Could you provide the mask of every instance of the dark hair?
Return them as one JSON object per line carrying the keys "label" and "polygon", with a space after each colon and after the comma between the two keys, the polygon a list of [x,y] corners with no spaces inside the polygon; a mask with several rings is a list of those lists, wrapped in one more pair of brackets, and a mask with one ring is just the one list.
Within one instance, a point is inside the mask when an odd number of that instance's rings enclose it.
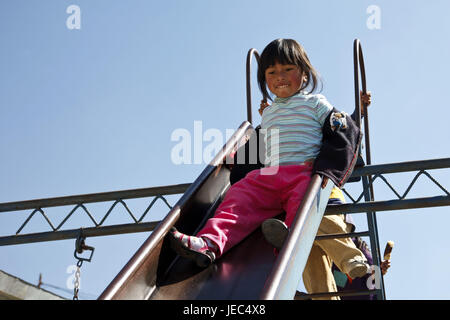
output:
{"label": "dark hair", "polygon": [[311,64],[304,48],[296,41],[292,39],[276,39],[267,45],[260,56],[257,76],[259,87],[264,97],[271,99],[267,89],[265,74],[266,69],[273,65],[277,62],[281,64],[292,64],[298,66],[300,69],[307,77],[300,90],[305,90],[309,85],[311,88],[309,93],[311,93],[317,89],[320,80],[318,73]]}

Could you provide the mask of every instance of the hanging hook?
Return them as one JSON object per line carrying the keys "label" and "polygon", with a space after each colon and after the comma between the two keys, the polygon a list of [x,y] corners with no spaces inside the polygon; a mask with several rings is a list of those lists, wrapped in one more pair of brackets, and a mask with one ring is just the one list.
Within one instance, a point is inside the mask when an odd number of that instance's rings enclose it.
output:
{"label": "hanging hook", "polygon": [[[86,246],[85,241],[86,237],[83,234],[83,230],[81,227],[77,238],[75,246],[74,257],[80,261],[78,262],[85,261],[90,262],[92,258],[95,248],[91,246]],[[83,253],[84,250],[91,251],[88,259],[77,255]]]}

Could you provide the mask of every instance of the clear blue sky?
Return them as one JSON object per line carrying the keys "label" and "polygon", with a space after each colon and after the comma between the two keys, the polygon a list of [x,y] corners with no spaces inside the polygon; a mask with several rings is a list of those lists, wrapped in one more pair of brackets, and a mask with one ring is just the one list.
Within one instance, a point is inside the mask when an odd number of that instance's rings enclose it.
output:
{"label": "clear blue sky", "polygon": [[[446,0],[420,1],[298,1],[232,0],[224,2],[200,0],[180,1],[9,1],[0,3],[0,33],[2,43],[0,53],[0,202],[6,202],[193,182],[205,165],[174,165],[170,156],[175,143],[169,140],[173,131],[181,127],[193,132],[194,121],[201,120],[203,129],[236,129],[245,119],[245,59],[248,49],[255,48],[261,52],[265,45],[275,38],[294,38],[304,45],[314,66],[318,69],[324,81],[323,93],[335,107],[350,112],[354,109],[352,39],[359,38],[363,45],[369,89],[373,94],[373,103],[370,109],[372,160],[374,164],[450,157],[447,146],[449,138],[447,101],[450,47],[448,43],[450,3]],[[388,239],[395,241],[391,269],[385,278],[386,294],[389,299],[450,299],[448,289],[450,282],[443,271],[450,262],[450,239],[446,236],[449,223],[448,207],[431,209],[378,213],[378,225],[382,247]],[[0,247],[0,269],[36,284],[41,272],[44,282],[64,288],[71,274],[65,271],[77,262],[73,256],[75,240],[69,240]],[[149,234],[89,238],[86,243],[96,248],[92,262],[83,264],[81,298],[94,298],[101,293]],[[0,213],[0,235],[13,235],[30,212]],[[66,8],[73,4],[81,8],[81,29],[68,30]],[[442,193],[421,177],[410,197],[442,195]],[[380,8],[380,29],[369,30],[366,23],[370,16],[365,10],[372,4]],[[93,225],[81,212],[67,223],[67,229]],[[50,231],[39,215],[22,232]],[[58,225],[70,208],[48,209],[49,217]],[[393,178],[401,192],[405,190],[413,174],[403,174]],[[119,209],[107,220],[108,224],[132,222]],[[376,199],[393,199],[386,187],[375,185]],[[162,204],[145,221],[161,219],[168,211]],[[448,171],[432,172],[448,189],[450,176]],[[109,206],[89,206],[99,221]],[[140,214],[149,202],[129,202]],[[364,216],[354,216],[361,232],[365,228]],[[254,104],[258,103],[260,96],[254,81]],[[259,123],[261,117],[254,111],[254,122]],[[172,205],[178,197],[170,197]]]}

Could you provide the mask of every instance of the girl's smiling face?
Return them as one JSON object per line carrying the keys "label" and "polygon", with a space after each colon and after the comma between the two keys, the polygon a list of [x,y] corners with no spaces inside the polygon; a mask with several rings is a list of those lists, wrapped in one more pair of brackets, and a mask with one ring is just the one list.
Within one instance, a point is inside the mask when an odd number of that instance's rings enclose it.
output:
{"label": "girl's smiling face", "polygon": [[300,89],[302,85],[304,79],[303,73],[300,68],[296,65],[288,64],[281,64],[277,62],[275,64],[268,67],[265,71],[265,77],[267,85],[270,91],[278,97],[282,98],[286,98],[291,96],[297,93]]}

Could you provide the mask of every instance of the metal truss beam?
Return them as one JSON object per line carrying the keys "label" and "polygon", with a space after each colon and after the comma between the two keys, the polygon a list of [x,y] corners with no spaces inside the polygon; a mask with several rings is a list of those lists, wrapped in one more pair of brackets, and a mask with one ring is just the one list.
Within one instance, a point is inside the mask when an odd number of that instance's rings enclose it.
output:
{"label": "metal truss beam", "polygon": [[[80,233],[80,229],[60,230],[64,222],[80,207],[93,219],[84,206],[87,203],[115,201],[111,208],[99,224],[94,221],[95,227],[82,228],[84,236],[91,237],[152,231],[160,221],[143,222],[142,219],[155,201],[160,197],[170,207],[163,195],[183,194],[191,183],[176,185],[128,190],[43,199],[24,201],[0,203],[0,212],[7,212],[23,210],[34,210],[15,235],[0,237],[0,246],[69,239],[76,239]],[[394,191],[398,198],[394,200],[361,202],[362,196],[355,200],[349,195],[354,203],[331,206],[327,207],[325,214],[327,215],[347,213],[351,214],[355,213],[387,211],[421,208],[427,208],[450,205],[450,193],[433,178],[425,170],[450,168],[450,158],[403,162],[390,164],[372,165],[354,169],[352,177],[372,176],[370,187],[377,178],[385,182]],[[445,194],[441,196],[409,199],[404,198],[417,180],[418,176],[423,174],[438,186]],[[397,193],[382,175],[386,174],[402,172],[419,171],[403,195]],[[113,208],[119,202],[123,204],[133,218],[134,223],[104,226],[102,224]],[[20,234],[20,232],[37,211],[41,213],[50,225],[54,231],[28,234]],[[77,206],[65,218],[62,223],[55,228],[45,215],[42,208],[54,207],[72,205]],[[144,197],[156,197],[139,220],[129,211],[123,200]]]}

